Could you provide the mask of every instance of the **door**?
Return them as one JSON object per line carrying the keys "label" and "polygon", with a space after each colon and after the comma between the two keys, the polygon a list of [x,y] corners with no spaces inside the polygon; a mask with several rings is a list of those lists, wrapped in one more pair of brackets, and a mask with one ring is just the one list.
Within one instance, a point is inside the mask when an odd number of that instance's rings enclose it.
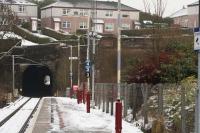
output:
{"label": "door", "polygon": [[97,33],[103,33],[103,24],[95,24],[95,29]]}
{"label": "door", "polygon": [[32,20],[32,31],[37,31],[37,21],[36,20]]}
{"label": "door", "polygon": [[60,23],[59,22],[55,22],[55,28],[54,26],[55,31],[59,31],[60,29]]}

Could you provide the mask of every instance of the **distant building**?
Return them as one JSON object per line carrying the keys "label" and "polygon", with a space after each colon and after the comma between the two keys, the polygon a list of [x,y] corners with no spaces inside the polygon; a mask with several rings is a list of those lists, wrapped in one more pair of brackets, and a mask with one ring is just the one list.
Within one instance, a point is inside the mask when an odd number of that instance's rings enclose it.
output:
{"label": "distant building", "polygon": [[25,0],[0,0],[0,5],[3,4],[4,4],[8,5],[18,18],[19,22],[26,22],[31,21],[31,17],[33,19],[37,18],[38,11],[37,10],[37,5],[33,3],[29,2]]}
{"label": "distant building", "polygon": [[[91,1],[87,0],[61,0],[59,1],[42,8],[41,11],[41,23],[42,27],[48,27],[52,28],[56,30],[61,30],[59,29],[66,31],[70,33],[74,33],[79,29],[87,29],[88,27],[88,17],[91,10],[92,10]],[[112,34],[116,34],[117,32],[117,19],[118,15],[117,8],[118,4],[117,2],[101,1],[97,1],[96,7],[97,13],[97,19],[91,21],[95,23],[95,28],[99,33]],[[122,28],[127,30],[135,28],[134,23],[139,21],[139,10],[136,9],[122,4],[121,7],[121,18]]]}
{"label": "distant building", "polygon": [[190,4],[186,7],[188,8],[184,8],[174,13],[170,16],[168,16],[174,20],[174,24],[180,25],[182,27],[193,28],[198,26],[198,21],[199,5],[198,3],[200,2],[197,2]]}

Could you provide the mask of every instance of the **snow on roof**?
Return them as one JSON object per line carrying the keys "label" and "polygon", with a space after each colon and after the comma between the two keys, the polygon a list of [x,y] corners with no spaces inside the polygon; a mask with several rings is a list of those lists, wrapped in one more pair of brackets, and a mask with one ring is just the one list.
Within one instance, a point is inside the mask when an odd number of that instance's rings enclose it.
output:
{"label": "snow on roof", "polygon": [[199,1],[195,2],[191,4],[187,5],[190,6],[195,6],[199,4]]}
{"label": "snow on roof", "polygon": [[7,4],[20,5],[31,5],[36,6],[36,4],[30,2],[25,0],[0,0],[0,5],[2,3],[3,4]]}
{"label": "snow on roof", "polygon": [[187,16],[188,14],[187,10],[188,12],[187,8],[182,8],[184,9],[181,9],[177,11],[168,17],[173,18],[184,16]]}
{"label": "snow on roof", "polygon": [[[91,8],[91,1],[89,0],[61,0],[46,6],[40,9],[52,8],[53,7],[58,7],[73,8],[87,8],[85,9]],[[97,1],[97,9],[105,9],[116,10],[118,6],[118,3],[113,1]],[[139,10],[123,4],[121,4],[121,8],[122,10],[135,11],[139,11]]]}

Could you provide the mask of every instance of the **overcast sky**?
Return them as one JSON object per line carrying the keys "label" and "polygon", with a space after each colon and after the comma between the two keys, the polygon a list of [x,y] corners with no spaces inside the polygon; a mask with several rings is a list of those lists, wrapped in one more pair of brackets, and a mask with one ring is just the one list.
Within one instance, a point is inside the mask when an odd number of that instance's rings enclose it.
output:
{"label": "overcast sky", "polygon": [[[199,0],[163,0],[167,2],[167,5],[166,10],[164,16],[168,16],[175,12],[176,11],[182,8],[184,7],[182,6],[187,6],[187,5],[197,1]],[[140,10],[144,10],[143,0],[121,0],[122,3],[135,8]],[[117,1],[119,0],[108,0],[110,1]],[[152,0],[147,0],[150,1]],[[107,1],[109,1],[107,0],[105,0]]]}

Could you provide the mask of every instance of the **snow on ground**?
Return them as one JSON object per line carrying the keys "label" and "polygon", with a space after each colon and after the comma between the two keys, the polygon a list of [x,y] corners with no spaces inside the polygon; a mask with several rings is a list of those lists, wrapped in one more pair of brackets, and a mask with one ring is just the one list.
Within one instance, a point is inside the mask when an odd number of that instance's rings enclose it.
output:
{"label": "snow on ground", "polygon": [[[12,32],[7,32],[3,37],[3,39],[7,39],[12,38],[22,39],[21,46],[27,46],[38,45],[38,43],[35,43],[22,38],[22,37]],[[1,35],[4,33],[1,31],[0,34]]]}
{"label": "snow on ground", "polygon": [[[91,109],[91,113],[86,113],[86,109],[85,104],[77,104],[77,100],[76,99],[64,98],[56,98],[57,102],[57,112],[53,111],[54,121],[54,123],[52,123],[52,127],[51,132],[58,132],[65,131],[77,133],[80,132],[88,133],[90,132],[109,133],[115,133],[115,117],[111,116],[108,114],[102,112],[101,110]],[[122,128],[122,133],[141,133],[143,132],[131,124],[124,121],[122,123],[123,130]]]}
{"label": "snow on ground", "polygon": [[21,109],[11,118],[3,125],[0,128],[0,133],[16,133],[20,132],[21,129],[23,125],[26,121],[27,119],[30,115],[37,104],[39,100],[39,98],[32,98],[29,102],[22,107],[22,109]]}
{"label": "snow on ground", "polygon": [[21,46],[31,46],[38,45],[38,43],[36,43],[23,39],[22,38]]}
{"label": "snow on ground", "polygon": [[[21,46],[27,46],[40,45],[37,43],[35,43],[22,38],[22,37],[12,32],[8,32],[4,35],[3,39],[7,39],[12,38],[22,39]],[[33,35],[43,38],[49,38],[53,41],[57,41],[57,40],[51,37],[37,33],[32,33]],[[0,35],[4,34],[1,30],[0,32]]]}
{"label": "snow on ground", "polygon": [[0,109],[0,121],[4,120],[4,119],[12,113],[24,103],[30,98],[26,97],[22,97],[24,98],[21,97],[14,102],[15,103],[10,103],[9,106],[3,107],[5,108]]}

